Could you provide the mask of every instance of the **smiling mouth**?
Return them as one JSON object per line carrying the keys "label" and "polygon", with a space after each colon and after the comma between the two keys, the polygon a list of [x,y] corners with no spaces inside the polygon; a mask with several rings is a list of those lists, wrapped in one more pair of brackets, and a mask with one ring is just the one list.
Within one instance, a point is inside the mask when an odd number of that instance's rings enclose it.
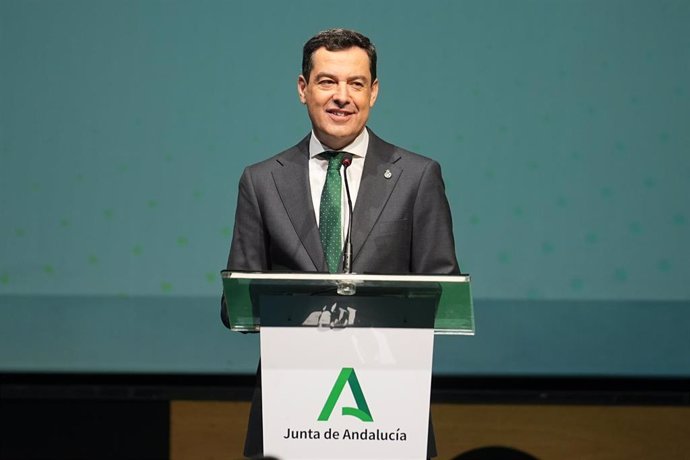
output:
{"label": "smiling mouth", "polygon": [[352,113],[347,111],[339,110],[331,109],[333,110],[329,110],[326,112],[333,116],[339,118],[345,118],[351,115],[352,115]]}

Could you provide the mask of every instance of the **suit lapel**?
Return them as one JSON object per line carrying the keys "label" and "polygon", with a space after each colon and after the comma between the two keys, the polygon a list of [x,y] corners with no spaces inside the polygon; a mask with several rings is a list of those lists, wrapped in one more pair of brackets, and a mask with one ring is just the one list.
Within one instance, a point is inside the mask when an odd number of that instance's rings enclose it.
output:
{"label": "suit lapel", "polygon": [[312,261],[316,271],[325,271],[325,259],[314,212],[309,183],[309,155],[308,151],[309,135],[294,148],[277,158],[278,163],[283,167],[273,169],[272,175],[283,205],[298,237]]}
{"label": "suit lapel", "polygon": [[369,130],[370,139],[357,198],[353,214],[352,232],[353,258],[354,262],[372,230],[391,194],[403,169],[395,163],[401,158],[393,146],[381,140]]}

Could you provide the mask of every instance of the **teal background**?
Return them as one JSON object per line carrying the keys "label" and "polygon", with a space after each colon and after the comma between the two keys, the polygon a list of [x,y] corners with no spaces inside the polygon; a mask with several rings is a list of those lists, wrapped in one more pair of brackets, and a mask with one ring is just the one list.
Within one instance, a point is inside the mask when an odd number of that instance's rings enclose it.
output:
{"label": "teal background", "polygon": [[690,165],[690,3],[683,1],[550,1],[308,2],[0,0],[0,371],[253,372],[258,352],[256,337],[229,334],[218,322],[219,270],[225,265],[232,229],[238,180],[243,168],[298,142],[309,130],[308,117],[295,92],[303,42],[316,32],[335,25],[359,29],[371,37],[378,47],[381,92],[369,125],[382,138],[437,159],[442,165],[453,214],[458,255],[463,271],[472,274],[477,314],[477,337],[437,339],[436,373],[690,376]]}

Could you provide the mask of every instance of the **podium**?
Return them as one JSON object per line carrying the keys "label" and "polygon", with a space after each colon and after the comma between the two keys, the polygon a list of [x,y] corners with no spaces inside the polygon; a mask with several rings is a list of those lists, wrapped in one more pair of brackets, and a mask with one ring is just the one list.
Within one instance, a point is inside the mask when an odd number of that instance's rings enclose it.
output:
{"label": "podium", "polygon": [[243,332],[260,332],[264,455],[285,459],[426,459],[434,334],[474,335],[474,320],[469,276],[413,275],[371,275],[304,273],[257,273],[222,271],[222,278],[231,330]]}

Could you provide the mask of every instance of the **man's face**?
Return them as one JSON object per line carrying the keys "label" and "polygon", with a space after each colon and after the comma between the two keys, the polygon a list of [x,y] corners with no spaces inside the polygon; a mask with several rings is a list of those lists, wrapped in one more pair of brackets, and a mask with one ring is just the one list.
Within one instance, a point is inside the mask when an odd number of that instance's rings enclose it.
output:
{"label": "man's face", "polygon": [[322,47],[316,50],[312,57],[312,68],[308,82],[302,74],[298,79],[298,91],[301,102],[306,104],[315,134],[322,143],[334,150],[341,149],[350,143],[361,133],[367,122],[370,108],[374,106],[378,92],[378,80],[372,82],[368,56],[365,50],[357,47],[336,51],[329,51]]}

